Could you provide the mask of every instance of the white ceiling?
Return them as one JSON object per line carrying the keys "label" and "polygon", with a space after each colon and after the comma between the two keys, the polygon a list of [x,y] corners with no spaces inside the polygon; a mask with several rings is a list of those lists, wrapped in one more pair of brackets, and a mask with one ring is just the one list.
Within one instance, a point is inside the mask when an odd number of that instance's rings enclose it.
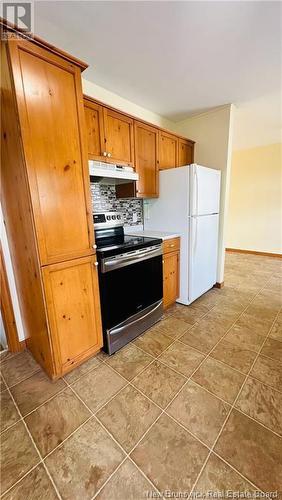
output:
{"label": "white ceiling", "polygon": [[35,1],[35,33],[84,60],[90,64],[83,77],[148,109],[176,121],[184,118],[193,113],[228,103],[239,103],[260,98],[265,95],[272,94],[280,95],[280,53],[281,49],[280,2],[235,1],[203,2],[145,1],[141,2],[81,1]]}

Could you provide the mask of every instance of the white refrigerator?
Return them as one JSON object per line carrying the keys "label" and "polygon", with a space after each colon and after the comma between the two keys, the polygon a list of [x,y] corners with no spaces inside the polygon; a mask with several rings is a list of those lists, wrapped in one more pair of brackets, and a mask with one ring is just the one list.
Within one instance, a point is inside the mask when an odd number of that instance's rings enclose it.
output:
{"label": "white refrigerator", "polygon": [[218,245],[219,210],[220,198],[220,189],[221,171],[193,164],[186,166],[160,171],[159,199],[150,200],[145,207],[144,230],[155,230],[179,233],[181,237],[180,258],[180,294],[178,302],[188,305],[212,287],[216,282]]}

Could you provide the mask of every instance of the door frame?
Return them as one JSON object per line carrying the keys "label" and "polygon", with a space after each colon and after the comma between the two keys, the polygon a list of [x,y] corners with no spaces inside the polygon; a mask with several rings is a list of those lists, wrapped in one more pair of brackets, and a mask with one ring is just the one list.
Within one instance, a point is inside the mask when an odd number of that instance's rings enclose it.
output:
{"label": "door frame", "polygon": [[3,321],[7,342],[9,351],[14,352],[19,352],[25,349],[25,341],[21,342],[19,341],[14,312],[11,297],[7,275],[3,252],[1,243],[0,245],[0,264],[1,286],[1,299],[0,303],[1,307],[1,313]]}

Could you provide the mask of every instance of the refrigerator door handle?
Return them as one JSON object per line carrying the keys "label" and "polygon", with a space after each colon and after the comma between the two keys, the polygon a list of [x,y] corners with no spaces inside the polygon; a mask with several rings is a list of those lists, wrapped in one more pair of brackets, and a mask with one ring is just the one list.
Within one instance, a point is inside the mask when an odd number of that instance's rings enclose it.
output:
{"label": "refrigerator door handle", "polygon": [[195,228],[194,244],[193,247],[194,245],[194,253],[195,253],[197,246],[197,240],[198,224],[198,217],[194,217],[193,220],[194,220],[196,225]]}
{"label": "refrigerator door handle", "polygon": [[195,178],[195,182],[196,198],[196,214],[195,214],[197,217],[198,213],[198,194],[199,196],[198,189],[198,181],[197,168],[196,166],[194,172]]}

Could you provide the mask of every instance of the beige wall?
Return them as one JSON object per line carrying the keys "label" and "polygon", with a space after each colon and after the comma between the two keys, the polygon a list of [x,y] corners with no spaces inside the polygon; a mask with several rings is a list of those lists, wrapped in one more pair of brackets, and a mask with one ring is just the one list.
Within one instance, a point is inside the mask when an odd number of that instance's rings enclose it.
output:
{"label": "beige wall", "polygon": [[242,150],[234,151],[232,158],[230,202],[228,224],[227,247],[248,250],[276,253],[282,253],[282,151],[281,144],[271,144],[271,145]]}
{"label": "beige wall", "polygon": [[177,124],[177,131],[191,139],[196,141],[195,156],[195,162],[202,165],[215,168],[220,169],[222,173],[221,182],[221,196],[220,213],[219,236],[218,268],[217,277],[218,282],[224,281],[224,269],[226,240],[227,222],[227,212],[229,204],[229,193],[231,162],[232,140],[233,112],[234,110],[232,105],[228,105],[213,110],[209,112],[189,118]]}
{"label": "beige wall", "polygon": [[89,81],[85,79],[82,79],[83,93],[113,107],[144,120],[154,124],[172,131],[175,129],[176,124],[160,115],[142,107],[110,91]]}
{"label": "beige wall", "polygon": [[13,268],[12,262],[10,254],[9,245],[3,216],[2,207],[0,203],[0,231],[2,248],[3,254],[7,275],[8,282],[15,319],[18,336],[20,342],[26,338],[20,310],[16,285]]}

